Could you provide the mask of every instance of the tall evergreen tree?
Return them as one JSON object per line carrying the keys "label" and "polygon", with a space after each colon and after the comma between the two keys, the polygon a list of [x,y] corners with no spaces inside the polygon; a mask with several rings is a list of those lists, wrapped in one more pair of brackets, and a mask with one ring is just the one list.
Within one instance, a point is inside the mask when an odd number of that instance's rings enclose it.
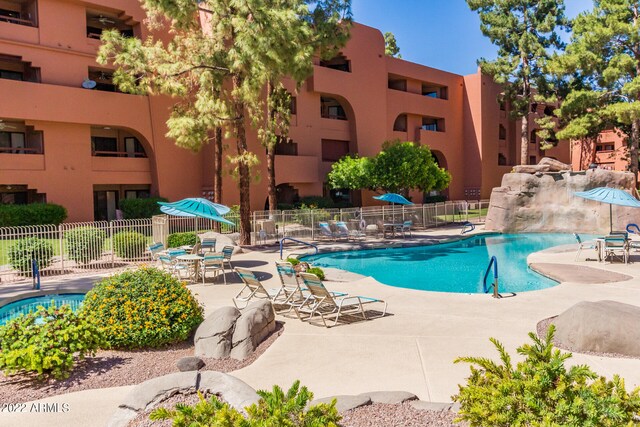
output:
{"label": "tall evergreen tree", "polygon": [[384,32],[385,48],[385,54],[389,56],[401,59],[402,57],[395,35],[391,32]]}
{"label": "tall evergreen tree", "polygon": [[553,49],[559,49],[564,46],[556,30],[567,27],[568,22],[564,14],[564,0],[466,0],[471,10],[478,12],[481,22],[481,30],[498,48],[498,57],[494,62],[481,58],[479,62],[482,72],[491,76],[498,83],[504,85],[504,100],[510,102],[512,119],[521,119],[521,164],[527,164],[530,133],[530,124],[529,115],[535,92],[544,91],[548,86],[546,81],[547,77],[544,67]]}
{"label": "tall evergreen tree", "polygon": [[576,88],[565,99],[560,110],[561,117],[567,122],[559,133],[562,137],[576,139],[592,138],[605,128],[617,128],[628,135],[629,158],[629,169],[637,178],[638,168],[638,149],[640,141],[640,0],[596,0],[592,10],[581,14],[574,20],[571,40],[564,54],[554,59],[551,65],[554,72],[565,76],[570,81],[579,79],[587,83],[582,87]]}
{"label": "tall evergreen tree", "polygon": [[98,60],[103,63],[112,63],[118,67],[113,80],[125,92],[169,95],[179,99],[167,123],[169,129],[168,136],[176,140],[176,145],[197,151],[208,141],[210,131],[223,127],[228,137],[236,139],[236,155],[227,157],[234,166],[239,185],[240,209],[240,244],[250,243],[250,168],[258,163],[256,155],[248,150],[246,132],[249,125],[260,131],[266,127],[264,89],[268,83],[289,76],[296,82],[302,82],[313,70],[312,57],[319,52],[329,54],[334,46],[340,46],[347,39],[350,16],[350,0],[283,0],[276,2],[265,0],[142,0],[151,30],[171,31],[172,39],[164,42],[150,37],[145,40],[124,37],[117,31],[104,31]]}

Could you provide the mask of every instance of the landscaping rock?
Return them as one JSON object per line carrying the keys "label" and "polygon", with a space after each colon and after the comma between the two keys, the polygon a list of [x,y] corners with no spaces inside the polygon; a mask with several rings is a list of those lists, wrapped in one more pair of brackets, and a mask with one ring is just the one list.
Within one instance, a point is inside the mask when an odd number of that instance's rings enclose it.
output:
{"label": "landscaping rock", "polygon": [[249,305],[237,320],[235,326],[232,339],[232,348],[230,353],[230,357],[240,360],[244,359],[253,353],[258,345],[269,335],[276,329],[275,316],[275,311],[270,301],[265,300],[255,302]]}
{"label": "landscaping rock", "polygon": [[437,411],[435,412],[446,411],[456,411],[455,404],[453,403],[428,402],[427,401],[416,400],[409,402],[409,405],[415,409],[420,410]]}
{"label": "landscaping rock", "polygon": [[518,165],[513,167],[513,172],[516,173],[534,174],[542,172],[549,172],[550,170],[549,166],[545,165]]}
{"label": "landscaping rock", "polygon": [[204,320],[197,329],[194,337],[195,351],[196,356],[215,358],[221,358],[228,357],[232,348],[232,339],[236,320],[241,316],[240,311],[234,307],[224,307],[215,311]]}
{"label": "landscaping rock", "polygon": [[538,164],[538,166],[547,166],[550,172],[554,172],[569,171],[573,168],[570,165],[548,157],[543,157]]}
{"label": "landscaping rock", "polygon": [[198,372],[183,372],[175,373],[151,379],[144,382],[135,387],[124,399],[119,408],[128,408],[137,411],[146,409],[147,407],[174,395],[179,392],[195,392],[198,376]]}
{"label": "landscaping rock", "polygon": [[573,306],[555,318],[552,322],[556,327],[555,339],[558,345],[578,352],[583,351],[624,355],[636,357],[640,356],[640,307],[613,301],[588,302],[584,301]]}
{"label": "landscaping rock", "polygon": [[258,402],[260,398],[253,388],[242,381],[232,376],[223,373],[212,371],[205,371],[200,373],[200,380],[198,390],[218,395],[227,403],[234,408],[244,413],[246,407]]}
{"label": "landscaping rock", "polygon": [[192,356],[188,356],[180,359],[176,362],[176,365],[181,372],[196,371],[200,369],[206,365],[203,360],[197,357]]}
{"label": "landscaping rock", "polygon": [[372,403],[391,404],[400,404],[407,401],[417,400],[418,398],[415,394],[407,392],[401,391],[375,391],[377,392],[363,393],[358,396],[368,396]]}
{"label": "landscaping rock", "polygon": [[308,404],[312,406],[322,403],[330,404],[333,399],[337,400],[336,404],[336,408],[340,414],[345,412],[362,406],[371,404],[372,402],[371,398],[367,394],[362,395],[344,395],[328,397],[314,400]]}

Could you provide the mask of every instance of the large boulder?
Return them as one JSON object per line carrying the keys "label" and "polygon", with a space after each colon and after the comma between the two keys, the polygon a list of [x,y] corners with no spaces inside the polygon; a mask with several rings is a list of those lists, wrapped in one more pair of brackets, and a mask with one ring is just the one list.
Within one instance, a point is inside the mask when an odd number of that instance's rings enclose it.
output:
{"label": "large boulder", "polygon": [[515,173],[536,174],[537,173],[549,172],[550,170],[549,166],[547,165],[516,165],[518,166],[514,166],[513,171]]}
{"label": "large boulder", "polygon": [[236,320],[241,316],[240,311],[234,307],[224,307],[215,311],[204,320],[197,329],[194,337],[195,351],[196,356],[215,358],[223,358],[229,356],[232,348],[232,340],[234,332]]}
{"label": "large boulder", "polygon": [[640,356],[640,307],[612,301],[600,301],[596,302],[581,302],[573,306],[555,318],[552,323],[556,326],[555,340],[560,345],[577,352],[584,351],[603,353],[612,353],[636,357]]}
{"label": "large boulder", "polygon": [[[576,197],[574,192],[585,191],[598,187],[612,187],[626,190],[630,192],[634,192],[634,178],[632,173],[596,169],[579,172],[563,172],[543,173],[535,175],[522,173],[510,173],[503,175],[501,187],[493,188],[485,226],[486,230],[504,232],[558,232],[607,233],[609,229],[609,205]],[[640,209],[613,206],[613,225],[615,230],[624,230],[627,224],[640,222]]]}
{"label": "large boulder", "polygon": [[232,341],[232,347],[230,356],[235,359],[242,360],[251,355],[262,341],[275,330],[276,326],[275,319],[275,311],[270,301],[266,300],[251,303],[237,320],[233,334]]}
{"label": "large boulder", "polygon": [[554,172],[569,171],[573,168],[570,165],[548,157],[543,157],[537,165],[540,166],[547,167],[549,171]]}

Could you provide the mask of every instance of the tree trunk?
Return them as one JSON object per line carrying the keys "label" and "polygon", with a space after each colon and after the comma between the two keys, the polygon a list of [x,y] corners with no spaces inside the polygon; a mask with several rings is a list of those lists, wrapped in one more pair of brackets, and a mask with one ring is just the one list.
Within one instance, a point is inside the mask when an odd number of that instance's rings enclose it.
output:
{"label": "tree trunk", "polygon": [[214,183],[213,181],[214,193],[213,200],[215,203],[222,204],[222,144],[223,140],[222,135],[222,128],[216,127],[215,131],[214,142]]}
{"label": "tree trunk", "polygon": [[638,160],[639,162],[638,154],[638,150],[640,139],[640,119],[634,119],[632,126],[631,138],[629,144],[629,159],[630,163],[629,167],[629,171],[633,173],[637,188],[638,168],[639,170]]}
{"label": "tree trunk", "polygon": [[[248,151],[247,146],[244,111],[245,110],[243,102],[236,102],[234,105],[234,111],[236,119],[235,123],[235,127],[237,143],[237,153],[240,158],[238,165],[239,194],[240,202],[240,232],[239,245],[249,245],[251,242],[251,230],[250,189],[250,169],[246,159],[246,155]],[[239,88],[242,82],[241,77],[233,76],[233,88]]]}
{"label": "tree trunk", "polygon": [[529,136],[529,124],[528,113],[522,117],[521,126],[521,160],[520,165],[528,165],[528,158]]}
{"label": "tree trunk", "polygon": [[277,210],[276,178],[275,177],[275,146],[270,143],[267,147],[267,158],[268,192],[268,200],[269,210],[273,211]]}

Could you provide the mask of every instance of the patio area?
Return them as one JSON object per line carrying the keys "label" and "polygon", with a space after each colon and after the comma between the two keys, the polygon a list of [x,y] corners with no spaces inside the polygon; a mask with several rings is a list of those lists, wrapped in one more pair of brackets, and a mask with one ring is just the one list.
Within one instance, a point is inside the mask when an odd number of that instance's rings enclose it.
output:
{"label": "patio area", "polygon": [[[538,321],[558,314],[580,301],[612,300],[640,306],[640,253],[632,252],[630,265],[575,261],[575,248],[571,247],[563,251],[548,251],[530,255],[529,262],[541,266],[541,271],[561,270],[565,281],[560,285],[544,290],[520,293],[514,298],[495,299],[487,295],[428,292],[386,286],[372,279],[332,269],[326,269],[328,289],[383,299],[389,304],[387,317],[327,329],[302,322],[295,318],[277,316],[285,325],[283,334],[255,363],[231,374],[255,388],[270,388],[274,383],[287,387],[297,378],[319,397],[344,394],[355,394],[377,390],[401,390],[415,393],[420,399],[435,402],[449,402],[469,373],[468,365],[451,363],[456,357],[469,355],[493,357],[497,355],[488,338],[495,337],[514,355],[516,347],[528,341],[527,333],[535,331]],[[26,410],[20,413],[0,413],[0,426],[29,425],[104,426],[123,396],[132,386],[92,390],[46,398],[42,402],[68,403],[68,412],[44,413]],[[570,363],[588,365],[599,374],[609,377],[620,373],[629,389],[640,385],[640,360],[575,354]],[[221,307],[229,305],[242,286],[236,274],[227,273],[227,286],[218,282],[188,286],[205,305],[205,316]],[[278,250],[272,247],[234,255],[233,264],[256,272],[267,287],[276,287],[280,284],[273,261],[280,259]],[[427,231],[396,243],[406,244],[460,237],[460,227]],[[630,280],[598,283],[579,272],[587,265],[606,277],[615,272]],[[72,283],[43,282],[43,289],[71,286],[88,287],[95,278],[87,277]],[[321,249],[339,247],[333,243],[323,243]],[[8,296],[8,288],[0,290],[3,296]],[[341,243],[340,247],[349,247],[354,243]]]}

